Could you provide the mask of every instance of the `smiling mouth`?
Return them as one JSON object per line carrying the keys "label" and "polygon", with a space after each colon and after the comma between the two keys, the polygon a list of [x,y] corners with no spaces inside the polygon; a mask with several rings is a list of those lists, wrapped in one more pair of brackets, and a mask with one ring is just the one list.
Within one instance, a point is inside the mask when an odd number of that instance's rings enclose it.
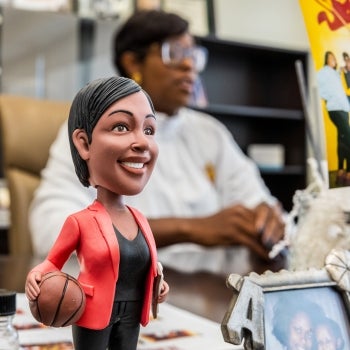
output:
{"label": "smiling mouth", "polygon": [[144,164],[145,163],[141,163],[127,162],[122,162],[122,164],[128,167],[135,168],[135,169],[139,169],[143,168]]}

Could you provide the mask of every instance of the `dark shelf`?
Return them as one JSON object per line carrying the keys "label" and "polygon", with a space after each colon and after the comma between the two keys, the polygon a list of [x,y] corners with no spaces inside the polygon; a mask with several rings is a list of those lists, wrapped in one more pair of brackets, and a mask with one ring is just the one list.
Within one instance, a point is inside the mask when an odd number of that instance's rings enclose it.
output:
{"label": "dark shelf", "polygon": [[254,144],[282,144],[285,151],[285,166],[281,169],[260,169],[263,179],[273,195],[279,199],[286,210],[290,210],[292,206],[292,201],[295,191],[306,187],[306,143],[305,120],[295,66],[297,60],[302,62],[306,77],[308,57],[309,53],[305,51],[282,49],[241,43],[218,39],[212,36],[197,38],[198,43],[208,48],[209,54],[208,66],[201,76],[204,89],[207,96],[208,104],[207,108],[195,108],[212,115],[226,125],[245,154],[249,145]]}
{"label": "dark shelf", "polygon": [[197,36],[196,41],[202,45],[220,50],[225,50],[225,49],[229,51],[234,50],[241,53],[249,53],[256,57],[263,57],[264,59],[269,56],[281,55],[281,57],[285,57],[285,55],[303,56],[308,53],[303,50],[292,50],[288,49],[264,45],[249,43],[242,42],[230,40],[220,39],[214,35],[210,35],[203,37]]}
{"label": "dark shelf", "polygon": [[285,175],[300,175],[304,176],[305,172],[305,167],[301,165],[287,165],[280,169],[275,169],[259,168],[260,171],[262,175],[278,175],[276,176]]}
{"label": "dark shelf", "polygon": [[238,116],[242,116],[258,118],[270,118],[283,119],[300,120],[304,120],[304,114],[302,110],[294,109],[271,108],[263,107],[243,106],[239,105],[217,104],[211,104],[204,108],[198,110],[211,114],[216,114]]}
{"label": "dark shelf", "polygon": [[198,38],[199,43],[207,48],[209,52],[208,68],[202,73],[202,78],[210,104],[225,104],[288,109],[302,109],[302,105],[295,66],[297,60],[302,61],[306,76],[307,59],[308,53],[303,51],[281,49],[255,45],[245,44],[217,39],[213,37]]}

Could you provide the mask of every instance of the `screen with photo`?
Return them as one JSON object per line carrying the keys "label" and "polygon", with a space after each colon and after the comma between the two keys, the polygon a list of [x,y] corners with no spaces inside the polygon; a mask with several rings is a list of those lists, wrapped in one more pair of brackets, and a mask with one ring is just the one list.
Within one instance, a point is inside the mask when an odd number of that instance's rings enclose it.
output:
{"label": "screen with photo", "polygon": [[265,350],[282,350],[288,348],[302,348],[306,350],[323,349],[326,344],[329,347],[331,343],[343,345],[340,347],[334,347],[334,349],[350,349],[349,319],[342,295],[334,287],[315,287],[315,288],[284,290],[264,293]]}

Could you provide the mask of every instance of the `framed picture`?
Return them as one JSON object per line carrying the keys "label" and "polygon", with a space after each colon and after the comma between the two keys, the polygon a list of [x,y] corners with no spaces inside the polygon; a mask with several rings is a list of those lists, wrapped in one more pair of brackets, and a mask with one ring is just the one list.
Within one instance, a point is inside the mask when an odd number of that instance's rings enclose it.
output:
{"label": "framed picture", "polygon": [[134,6],[134,10],[143,10],[160,9],[169,12],[174,12],[189,21],[191,33],[197,36],[205,36],[211,34],[215,34],[215,23],[214,0],[133,0]]}
{"label": "framed picture", "polygon": [[304,271],[291,271],[283,270],[277,273],[265,272],[262,276],[254,273],[244,277],[232,273],[227,280],[228,287],[233,289],[233,297],[221,325],[222,333],[225,341],[237,345],[242,345],[247,350],[266,350],[301,349],[307,350],[322,349],[350,349],[350,271],[348,267],[350,263],[350,252],[345,250],[332,250],[327,257],[323,269],[311,269]]}

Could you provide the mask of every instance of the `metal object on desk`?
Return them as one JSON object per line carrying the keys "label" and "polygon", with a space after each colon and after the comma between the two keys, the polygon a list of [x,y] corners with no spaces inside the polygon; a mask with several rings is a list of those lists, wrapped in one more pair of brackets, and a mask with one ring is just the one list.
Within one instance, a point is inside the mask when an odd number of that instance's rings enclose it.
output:
{"label": "metal object on desk", "polygon": [[[304,327],[304,332],[317,330],[318,326],[323,326],[330,320],[338,325],[340,333],[345,344],[344,349],[350,349],[349,325],[350,319],[350,272],[348,268],[350,260],[350,252],[345,250],[333,250],[326,258],[324,268],[320,269],[296,270],[291,271],[283,270],[276,273],[268,271],[261,275],[254,273],[244,277],[236,274],[231,274],[228,279],[228,285],[233,289],[233,297],[221,325],[223,336],[226,342],[238,345],[244,344],[244,350],[258,350],[282,348],[290,348],[290,332],[295,332],[294,329]],[[293,338],[301,342],[306,333],[295,334]],[[311,337],[310,342],[317,347],[317,340]],[[299,326],[302,322],[304,326]]]}
{"label": "metal object on desk", "polygon": [[9,211],[10,200],[9,191],[7,187],[6,180],[0,177],[0,254],[8,254],[8,239],[7,235],[8,229],[10,225],[10,209]]}

